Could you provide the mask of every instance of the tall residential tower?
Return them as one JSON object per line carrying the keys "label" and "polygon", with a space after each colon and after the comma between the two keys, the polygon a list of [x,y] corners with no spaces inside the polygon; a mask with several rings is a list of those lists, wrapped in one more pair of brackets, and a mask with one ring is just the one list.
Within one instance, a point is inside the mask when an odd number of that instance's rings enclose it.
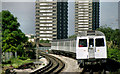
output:
{"label": "tall residential tower", "polygon": [[77,34],[79,32],[89,30],[97,30],[95,29],[99,28],[99,0],[95,0],[95,2],[92,0],[75,0],[75,33]]}
{"label": "tall residential tower", "polygon": [[56,0],[37,0],[36,3],[35,7],[36,5],[36,33],[37,37],[41,40],[41,39],[46,40],[61,39],[67,38],[68,32],[68,15],[67,17],[68,11],[67,13],[68,9],[68,5],[67,0],[63,2],[60,2]]}

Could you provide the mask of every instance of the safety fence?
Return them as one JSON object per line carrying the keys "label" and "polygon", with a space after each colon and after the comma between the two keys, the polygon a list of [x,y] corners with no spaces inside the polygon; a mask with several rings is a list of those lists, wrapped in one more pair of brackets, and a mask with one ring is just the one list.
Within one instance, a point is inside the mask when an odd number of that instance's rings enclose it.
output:
{"label": "safety fence", "polygon": [[[7,61],[11,59],[12,57],[13,59],[13,53],[11,52],[3,52],[2,55],[2,61]],[[15,52],[15,56],[17,59],[17,52]]]}

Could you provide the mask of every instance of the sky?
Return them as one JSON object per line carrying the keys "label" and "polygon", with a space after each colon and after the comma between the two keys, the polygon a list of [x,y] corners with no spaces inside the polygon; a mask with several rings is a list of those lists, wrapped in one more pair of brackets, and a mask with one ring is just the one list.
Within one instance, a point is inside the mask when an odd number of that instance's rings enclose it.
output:
{"label": "sky", "polygon": [[20,23],[20,29],[26,34],[35,34],[35,3],[33,2],[4,2],[6,3],[2,3],[2,9],[5,10],[9,10],[14,16],[18,18],[18,22]]}
{"label": "sky", "polygon": [[[9,10],[13,15],[14,13],[14,16],[18,18],[18,22],[21,24],[20,29],[26,34],[35,34],[35,5],[34,0],[23,0],[25,1],[21,0],[5,0],[3,1],[2,2],[2,9],[7,10]],[[120,0],[101,0],[100,7],[100,26],[104,26],[105,24],[110,27],[114,29],[118,28],[118,3],[116,3]],[[74,0],[69,0],[70,3],[68,3],[68,18],[69,16],[68,21],[68,35],[73,35],[74,33],[74,12],[75,14],[74,7],[74,2],[70,2]],[[113,2],[114,1],[116,2]]]}

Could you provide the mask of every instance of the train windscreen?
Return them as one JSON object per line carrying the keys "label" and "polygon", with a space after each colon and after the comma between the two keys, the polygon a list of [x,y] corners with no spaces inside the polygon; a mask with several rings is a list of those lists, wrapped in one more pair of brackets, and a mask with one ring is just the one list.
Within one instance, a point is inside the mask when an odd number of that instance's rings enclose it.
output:
{"label": "train windscreen", "polygon": [[102,38],[97,38],[96,41],[96,47],[103,47],[104,45],[104,39]]}

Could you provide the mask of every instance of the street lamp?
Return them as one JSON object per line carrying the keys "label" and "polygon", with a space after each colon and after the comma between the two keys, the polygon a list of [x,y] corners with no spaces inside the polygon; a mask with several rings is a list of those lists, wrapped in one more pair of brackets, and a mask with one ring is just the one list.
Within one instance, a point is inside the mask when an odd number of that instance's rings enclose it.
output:
{"label": "street lamp", "polygon": [[39,43],[39,39],[36,35],[36,49],[37,47],[36,52],[36,63],[38,60],[38,56],[39,58],[38,53]]}

